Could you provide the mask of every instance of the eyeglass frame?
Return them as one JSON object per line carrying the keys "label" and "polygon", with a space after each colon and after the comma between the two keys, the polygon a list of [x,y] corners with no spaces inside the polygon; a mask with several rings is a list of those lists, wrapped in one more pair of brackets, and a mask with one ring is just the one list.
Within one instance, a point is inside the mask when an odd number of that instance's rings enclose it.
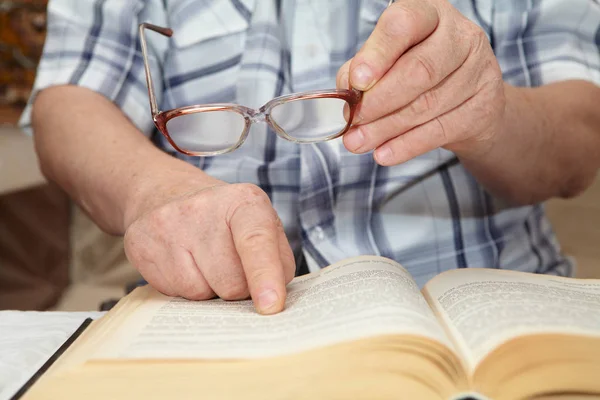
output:
{"label": "eyeglass frame", "polygon": [[[155,126],[175,150],[186,155],[200,157],[221,155],[232,152],[239,148],[246,140],[252,124],[258,122],[265,122],[272,127],[276,134],[283,139],[300,144],[320,143],[338,138],[350,129],[358,105],[362,97],[363,92],[353,88],[349,89],[339,89],[308,91],[275,97],[257,110],[234,103],[224,103],[202,104],[180,107],[164,111],[159,110],[155,94],[149,63],[145,33],[146,28],[170,38],[174,32],[171,28],[162,27],[149,23],[140,23],[138,28],[146,78],[150,107],[153,121]],[[179,116],[212,111],[231,111],[240,114],[244,119],[245,125],[237,143],[223,150],[209,151],[191,151],[183,149],[177,145],[170,135],[167,128],[167,122]],[[301,139],[288,135],[271,117],[271,109],[282,104],[299,100],[321,99],[322,98],[335,98],[343,100],[348,104],[349,111],[346,125],[340,132],[318,139]]]}

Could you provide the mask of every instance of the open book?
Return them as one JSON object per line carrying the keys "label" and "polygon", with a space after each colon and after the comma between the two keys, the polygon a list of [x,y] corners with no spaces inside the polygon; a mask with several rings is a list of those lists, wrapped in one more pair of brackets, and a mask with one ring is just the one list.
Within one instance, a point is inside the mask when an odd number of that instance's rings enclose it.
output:
{"label": "open book", "polygon": [[24,399],[155,399],[160,398],[247,399],[457,399],[466,397],[515,400],[553,394],[600,396],[600,282],[488,269],[465,269],[446,272],[434,277],[421,292],[408,272],[397,263],[382,257],[355,257],[290,282],[285,311],[272,316],[257,315],[250,301],[230,302],[219,300],[196,302],[164,296],[148,286],[137,289],[103,317],[91,325],[25,395]]}

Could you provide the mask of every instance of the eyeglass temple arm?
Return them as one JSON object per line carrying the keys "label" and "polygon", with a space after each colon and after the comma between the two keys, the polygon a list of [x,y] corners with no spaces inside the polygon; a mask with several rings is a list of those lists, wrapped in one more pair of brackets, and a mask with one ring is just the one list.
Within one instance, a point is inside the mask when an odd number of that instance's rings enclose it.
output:
{"label": "eyeglass temple arm", "polygon": [[[139,26],[139,33],[142,53],[144,62],[144,66],[149,97],[151,111],[153,118],[159,112],[156,100],[153,82],[149,65],[147,46],[145,35],[145,29],[149,29],[168,37],[171,37],[173,33],[172,29],[148,23],[141,23]],[[389,0],[388,7],[392,4],[396,0]]]}
{"label": "eyeglass temple arm", "polygon": [[144,66],[149,97],[151,112],[153,117],[157,115],[159,111],[155,95],[154,87],[149,64],[147,45],[145,35],[145,30],[146,28],[166,36],[171,37],[173,33],[172,29],[161,27],[148,23],[141,23],[139,26],[139,33],[142,53],[144,62]]}

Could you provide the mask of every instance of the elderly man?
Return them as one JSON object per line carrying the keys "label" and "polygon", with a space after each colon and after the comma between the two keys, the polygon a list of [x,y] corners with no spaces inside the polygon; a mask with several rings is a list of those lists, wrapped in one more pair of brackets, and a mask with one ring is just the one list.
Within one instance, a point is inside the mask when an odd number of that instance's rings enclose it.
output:
{"label": "elderly man", "polygon": [[[361,254],[379,254],[400,261],[421,285],[439,271],[475,266],[569,275],[573,266],[561,253],[540,203],[549,198],[574,196],[588,187],[600,165],[600,4],[595,0],[403,0],[388,6],[387,0],[223,0],[203,1],[151,0],[50,0],[48,35],[31,102],[21,124],[33,129],[42,169],[48,178],[60,184],[106,232],[125,236],[125,248],[130,261],[152,285],[164,293],[199,300],[219,296],[226,299],[252,297],[260,313],[280,312],[285,301],[285,285],[296,274],[322,267],[345,257]],[[257,110],[277,96],[324,89],[297,97],[302,103],[278,99],[265,110]],[[146,50],[152,109],[149,105],[142,48]],[[323,99],[342,101],[344,106],[328,107]],[[137,30],[141,23],[152,23],[154,31]],[[214,103],[230,103],[226,106],[189,107]],[[308,102],[313,106],[279,108]]]}

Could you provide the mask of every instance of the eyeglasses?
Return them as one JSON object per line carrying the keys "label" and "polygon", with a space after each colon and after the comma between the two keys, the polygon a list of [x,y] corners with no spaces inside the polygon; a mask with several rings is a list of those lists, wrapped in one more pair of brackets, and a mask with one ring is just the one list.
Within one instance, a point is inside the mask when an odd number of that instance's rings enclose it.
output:
{"label": "eyeglasses", "polygon": [[[345,90],[338,89],[303,92],[278,97],[270,101],[257,110],[236,104],[210,104],[194,105],[162,111],[158,108],[148,61],[147,46],[144,32],[146,28],[169,37],[173,34],[173,30],[143,22],[139,27],[139,31],[152,117],[155,125],[160,132],[177,151],[192,156],[214,156],[234,151],[243,144],[253,123],[266,122],[277,135],[289,141],[301,144],[321,142],[334,139],[344,134],[351,126],[357,105],[363,93],[355,89]],[[343,113],[347,108],[347,119]]]}

